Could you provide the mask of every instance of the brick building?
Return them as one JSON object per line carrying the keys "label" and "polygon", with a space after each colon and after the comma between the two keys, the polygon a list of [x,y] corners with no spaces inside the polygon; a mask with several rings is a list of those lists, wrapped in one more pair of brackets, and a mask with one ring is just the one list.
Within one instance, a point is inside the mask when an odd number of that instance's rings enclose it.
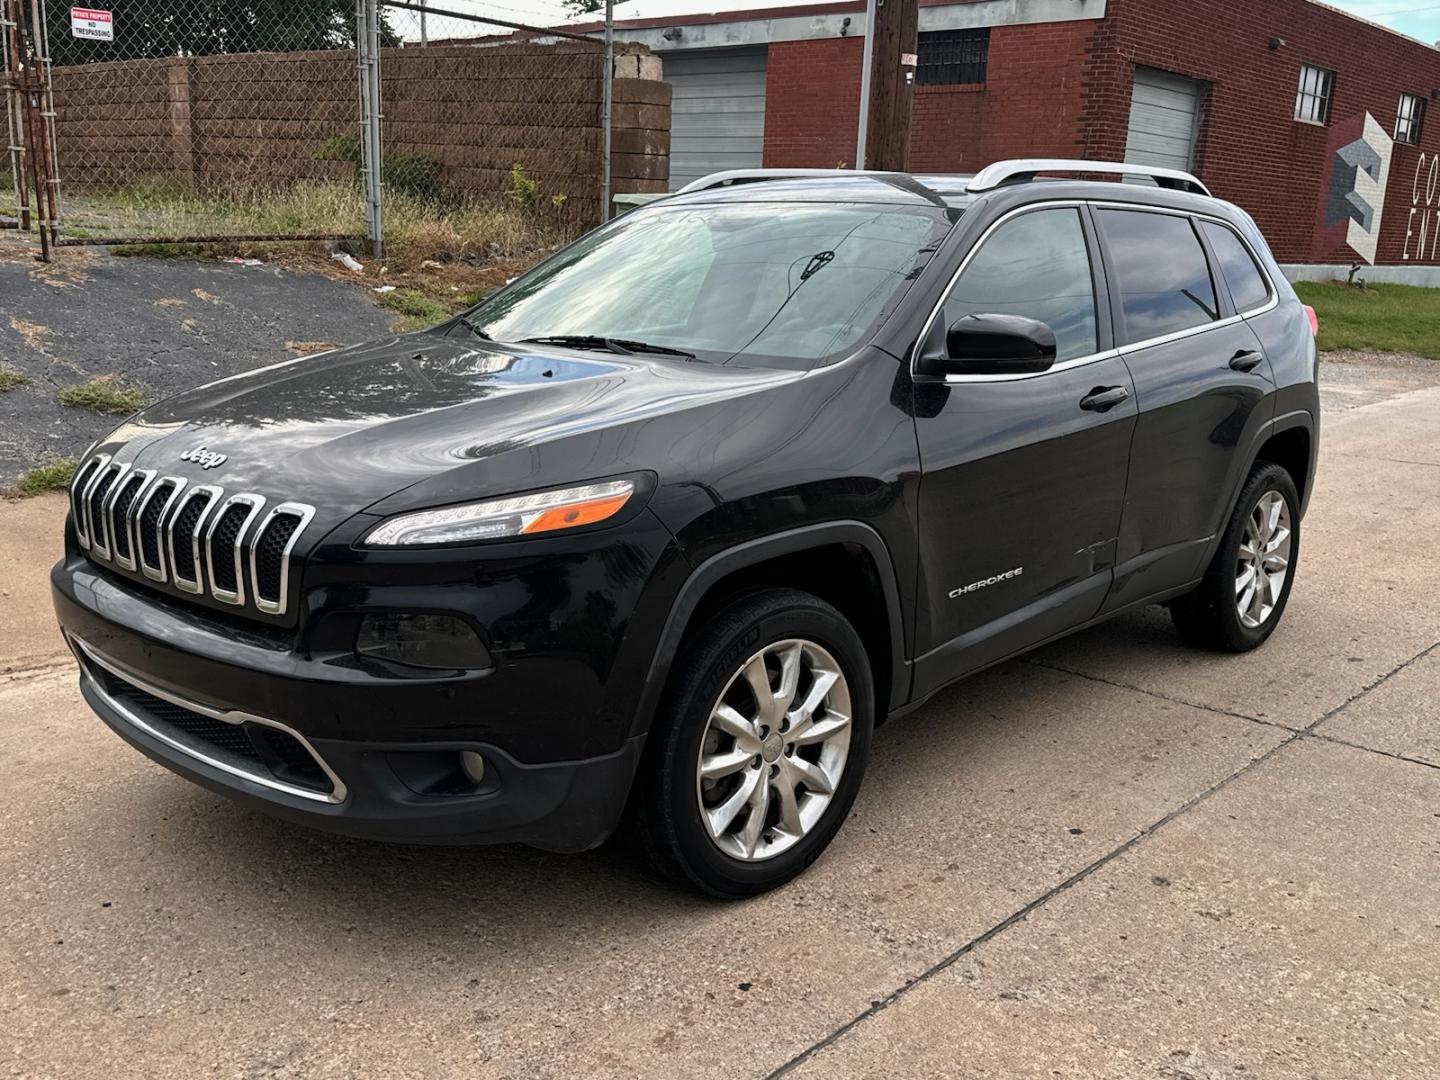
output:
{"label": "brick building", "polygon": [[[1427,117],[1429,102],[1440,94],[1440,50],[1312,0],[1188,0],[922,0],[909,168],[915,171],[969,172],[1005,156],[1055,156],[1134,161],[1192,169],[1218,194],[1251,210],[1283,263],[1333,267],[1364,263],[1398,268],[1371,275],[1426,278],[1425,266],[1440,266],[1440,117]],[[617,33],[660,52],[673,92],[671,185],[713,169],[744,166],[833,167],[854,162],[865,4],[846,0],[714,13],[714,8],[749,0],[634,0],[617,8]]]}

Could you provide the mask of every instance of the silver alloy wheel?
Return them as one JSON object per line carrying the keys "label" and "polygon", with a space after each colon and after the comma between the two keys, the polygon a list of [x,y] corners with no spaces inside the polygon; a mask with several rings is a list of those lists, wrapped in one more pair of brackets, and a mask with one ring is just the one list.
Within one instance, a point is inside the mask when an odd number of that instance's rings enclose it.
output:
{"label": "silver alloy wheel", "polygon": [[789,639],[769,645],[749,658],[730,679],[712,710],[703,738],[697,765],[696,791],[702,818],[710,836],[725,854],[745,862],[772,858],[793,846],[816,825],[833,798],[848,758],[851,728],[851,699],[845,677],[836,659],[820,645],[804,639]]}
{"label": "silver alloy wheel", "polygon": [[1288,503],[1279,492],[1272,490],[1263,493],[1247,518],[1244,534],[1237,557],[1235,586],[1237,611],[1242,625],[1253,629],[1261,626],[1270,618],[1281,595],[1289,569],[1292,544],[1291,518]]}

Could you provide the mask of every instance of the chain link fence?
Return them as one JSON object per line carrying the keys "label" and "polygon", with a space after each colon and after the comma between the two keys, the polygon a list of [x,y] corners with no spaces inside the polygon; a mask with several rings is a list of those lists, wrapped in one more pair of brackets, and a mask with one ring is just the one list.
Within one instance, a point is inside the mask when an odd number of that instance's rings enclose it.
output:
{"label": "chain link fence", "polygon": [[[430,6],[398,0],[133,0],[112,9],[74,9],[59,0],[0,0],[0,11],[24,27],[5,56],[8,147],[0,212],[27,229],[58,216],[59,243],[101,244],[368,237],[372,244],[429,231],[573,231],[605,217],[609,202],[609,125],[614,67],[607,38],[565,32],[563,0],[515,0],[523,9],[477,0],[447,0],[455,6]],[[38,188],[60,191],[56,215],[35,213]],[[25,148],[33,134],[50,151],[28,155]],[[34,168],[43,155],[49,171]]]}

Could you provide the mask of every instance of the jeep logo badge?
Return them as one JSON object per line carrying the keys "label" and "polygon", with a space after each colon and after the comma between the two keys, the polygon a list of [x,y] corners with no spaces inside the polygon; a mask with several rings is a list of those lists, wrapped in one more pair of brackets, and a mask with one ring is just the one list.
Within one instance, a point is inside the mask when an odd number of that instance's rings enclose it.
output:
{"label": "jeep logo badge", "polygon": [[209,470],[223,464],[227,459],[227,455],[209,451],[204,445],[182,452],[179,459],[200,465],[202,469]]}

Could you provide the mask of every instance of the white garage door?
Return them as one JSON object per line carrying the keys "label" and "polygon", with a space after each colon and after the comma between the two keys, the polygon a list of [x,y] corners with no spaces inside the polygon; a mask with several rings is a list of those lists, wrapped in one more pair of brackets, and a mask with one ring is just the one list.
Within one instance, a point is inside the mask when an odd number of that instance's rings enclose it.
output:
{"label": "white garage door", "polygon": [[1190,171],[1194,163],[1194,149],[1199,123],[1204,84],[1196,80],[1150,68],[1136,67],[1125,157],[1128,162]]}
{"label": "white garage door", "polygon": [[664,79],[672,84],[670,187],[673,191],[706,174],[727,169],[756,168],[762,165],[766,74],[766,48],[680,51],[662,53]]}

